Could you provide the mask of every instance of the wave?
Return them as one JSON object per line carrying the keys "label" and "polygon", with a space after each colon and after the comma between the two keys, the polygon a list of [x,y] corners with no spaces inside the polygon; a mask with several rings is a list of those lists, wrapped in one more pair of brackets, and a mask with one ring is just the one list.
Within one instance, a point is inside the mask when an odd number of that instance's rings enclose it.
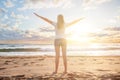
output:
{"label": "wave", "polygon": [[[4,49],[0,49],[0,52],[39,52],[50,51],[54,51],[54,49],[50,48],[43,48],[45,49],[39,48],[12,48],[14,49],[10,48],[6,48],[8,49],[5,48]],[[71,48],[73,49],[69,48],[66,50],[70,51],[99,51],[103,50],[101,51],[106,50],[106,51],[109,50],[120,50],[120,48],[110,47],[108,48],[96,48],[98,49],[94,48],[84,48],[80,49],[82,48],[78,49],[75,49]]]}
{"label": "wave", "polygon": [[[54,52],[54,46],[52,45],[38,45],[24,44],[0,44],[0,52]],[[72,52],[76,52],[79,51],[77,52],[87,51],[91,52],[102,51],[113,51],[114,52],[115,51],[120,52],[120,44],[99,44],[95,45],[85,46],[78,45],[80,46],[76,45],[70,45],[67,47],[67,51]]]}
{"label": "wave", "polygon": [[28,48],[18,48],[16,49],[0,49],[0,52],[32,52],[43,51],[40,49]]}

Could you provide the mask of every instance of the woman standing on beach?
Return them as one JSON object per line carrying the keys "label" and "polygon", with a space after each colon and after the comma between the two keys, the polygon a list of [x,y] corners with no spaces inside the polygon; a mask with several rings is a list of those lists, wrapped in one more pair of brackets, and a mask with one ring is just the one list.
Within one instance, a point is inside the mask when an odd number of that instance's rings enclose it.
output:
{"label": "woman standing on beach", "polygon": [[82,19],[78,19],[67,24],[65,24],[64,19],[65,18],[61,15],[58,15],[57,19],[57,23],[54,22],[50,20],[35,13],[34,13],[36,16],[40,18],[49,23],[55,27],[55,35],[56,33],[54,43],[56,55],[55,60],[55,72],[54,73],[56,74],[58,70],[59,61],[60,55],[60,47],[62,49],[62,53],[64,65],[64,73],[67,73],[67,64],[66,51],[66,46],[67,48],[66,44],[67,45],[65,33],[65,28],[71,26],[71,25],[76,23]]}

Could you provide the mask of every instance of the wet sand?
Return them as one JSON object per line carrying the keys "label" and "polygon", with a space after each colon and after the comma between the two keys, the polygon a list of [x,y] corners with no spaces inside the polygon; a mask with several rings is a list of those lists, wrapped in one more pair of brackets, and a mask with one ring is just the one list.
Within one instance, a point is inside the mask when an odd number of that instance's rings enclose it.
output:
{"label": "wet sand", "polygon": [[64,69],[62,58],[62,56],[60,59],[59,70],[57,74],[52,74],[55,68],[54,64],[55,60],[54,56],[7,56],[5,57],[1,56],[0,59],[0,80],[13,80],[17,79],[22,80],[29,80],[27,79],[34,80],[120,80],[120,56],[71,56],[67,57],[68,65],[68,73],[66,74],[63,73]]}

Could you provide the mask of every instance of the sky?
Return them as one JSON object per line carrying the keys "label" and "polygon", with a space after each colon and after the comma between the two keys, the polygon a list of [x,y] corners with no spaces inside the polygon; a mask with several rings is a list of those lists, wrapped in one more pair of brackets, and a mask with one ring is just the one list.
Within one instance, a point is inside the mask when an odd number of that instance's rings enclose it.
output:
{"label": "sky", "polygon": [[120,0],[0,0],[0,41],[11,40],[53,40],[54,38],[55,33],[54,32],[54,26],[53,26],[49,24],[37,17],[33,14],[34,12],[51,20],[55,22],[56,22],[57,16],[57,15],[62,14],[64,17],[66,23],[68,23],[76,19],[80,18],[84,18],[84,19],[72,26],[66,29],[67,40],[77,42],[91,42],[89,41],[98,42],[120,42]]}

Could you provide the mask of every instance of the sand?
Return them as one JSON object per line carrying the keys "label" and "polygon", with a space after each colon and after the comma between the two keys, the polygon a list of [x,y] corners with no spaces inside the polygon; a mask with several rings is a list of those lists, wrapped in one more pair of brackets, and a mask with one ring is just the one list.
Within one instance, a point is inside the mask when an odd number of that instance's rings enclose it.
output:
{"label": "sand", "polygon": [[12,57],[8,56],[5,57],[1,56],[0,59],[0,80],[29,80],[27,79],[32,80],[120,80],[120,56],[71,56],[67,57],[68,65],[68,73],[66,74],[63,73],[64,69],[63,65],[62,56],[60,59],[59,70],[57,74],[52,74],[55,68],[54,64],[55,60],[54,56],[10,56]]}

